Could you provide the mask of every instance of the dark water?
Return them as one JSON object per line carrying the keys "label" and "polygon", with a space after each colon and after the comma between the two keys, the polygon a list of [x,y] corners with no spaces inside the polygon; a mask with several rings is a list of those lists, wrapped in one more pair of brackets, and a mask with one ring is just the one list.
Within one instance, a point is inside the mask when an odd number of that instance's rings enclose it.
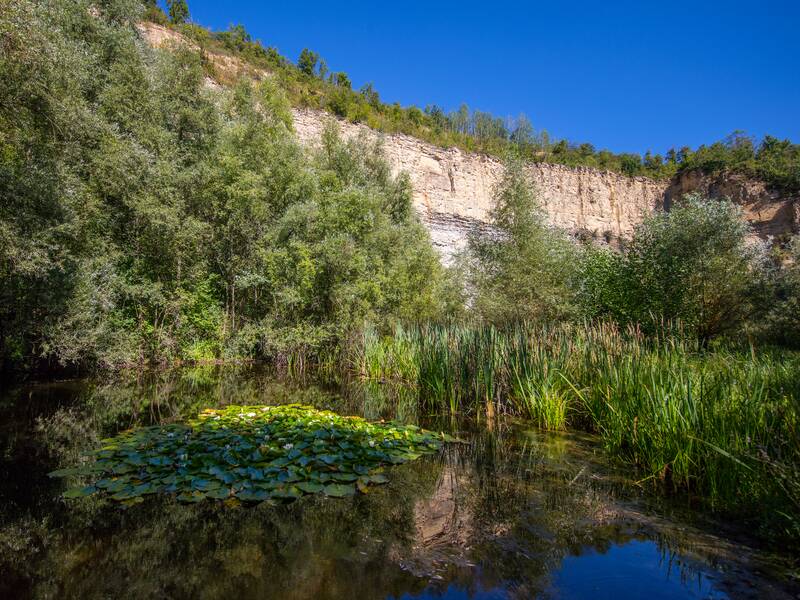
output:
{"label": "dark water", "polygon": [[[793,598],[797,592],[776,565],[702,515],[688,511],[684,501],[666,501],[647,494],[604,461],[601,448],[590,437],[545,434],[508,419],[482,423],[418,416],[413,391],[358,385],[336,387],[280,381],[256,366],[188,369],[117,377],[114,381],[78,381],[15,388],[0,394],[0,598],[440,598],[455,599],[534,598]],[[59,499],[65,482],[46,478],[46,472],[73,464],[102,438],[135,425],[180,421],[204,408],[233,403],[279,403],[300,402],[372,419],[394,419],[457,433],[469,443],[449,446],[440,454],[389,470],[390,484],[347,500],[309,496],[288,505],[232,507],[210,502],[185,507],[168,497],[154,497],[125,510],[98,497],[68,502]]]}

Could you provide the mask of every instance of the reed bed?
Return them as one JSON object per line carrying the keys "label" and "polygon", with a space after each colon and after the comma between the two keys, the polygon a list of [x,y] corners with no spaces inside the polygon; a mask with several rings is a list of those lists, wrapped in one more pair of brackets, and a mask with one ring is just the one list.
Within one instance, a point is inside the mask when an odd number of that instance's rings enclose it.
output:
{"label": "reed bed", "polygon": [[396,329],[393,335],[383,336],[368,328],[360,345],[351,354],[352,366],[367,379],[400,381],[416,385],[422,410],[434,412],[489,414],[499,411],[524,416],[543,428],[554,430],[573,428],[598,433],[609,453],[638,468],[641,481],[689,491],[708,500],[715,507],[764,512],[762,521],[777,524],[797,540],[800,535],[800,355],[776,350],[705,349],[677,328],[665,326],[658,336],[645,336],[635,328],[621,329],[609,323],[544,327],[524,322],[501,328],[485,325],[426,325]]}

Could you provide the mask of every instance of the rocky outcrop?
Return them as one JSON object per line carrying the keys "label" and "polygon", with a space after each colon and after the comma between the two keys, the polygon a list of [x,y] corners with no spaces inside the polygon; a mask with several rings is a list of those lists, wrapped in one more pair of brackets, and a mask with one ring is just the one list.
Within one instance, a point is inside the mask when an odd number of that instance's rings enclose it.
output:
{"label": "rocky outcrop", "polygon": [[[740,205],[756,236],[764,240],[778,242],[800,231],[800,197],[769,189],[764,183],[733,173],[710,175],[697,172],[681,173],[671,181],[661,181],[584,167],[569,167],[555,164],[537,163],[528,167],[529,175],[536,188],[540,202],[551,224],[577,234],[610,244],[629,236],[647,214],[666,209],[686,194],[696,192],[710,198],[728,198]],[[394,171],[409,173],[412,182],[414,206],[430,232],[433,242],[447,261],[466,241],[468,232],[475,227],[488,224],[493,203],[493,189],[502,176],[503,166],[499,160],[482,154],[464,152],[456,148],[441,148],[403,134],[382,135],[365,126],[338,120],[344,137],[362,135],[382,137],[386,155]],[[326,113],[305,109],[294,109],[294,126],[300,142],[310,147],[318,143],[326,121],[334,118]]]}
{"label": "rocky outcrop", "polygon": [[755,233],[764,240],[780,241],[793,234],[800,233],[800,194],[788,194],[768,188],[763,182],[751,179],[737,173],[727,173],[707,174],[697,171],[682,173],[675,177],[665,192],[665,208],[669,208],[672,203],[686,194],[695,192],[711,198],[728,198],[741,207],[745,217],[751,224]]}
{"label": "rocky outcrop", "polygon": [[[696,191],[713,198],[728,197],[740,204],[758,236],[765,239],[780,239],[800,230],[800,198],[770,191],[765,185],[734,174],[710,176],[697,173],[683,173],[672,181],[659,181],[590,168],[538,163],[528,166],[530,176],[536,187],[540,202],[551,224],[580,235],[611,243],[630,235],[645,216],[657,210],[667,209],[684,194]],[[430,232],[432,240],[446,261],[465,244],[469,230],[488,225],[493,204],[493,191],[503,172],[503,164],[493,157],[452,148],[442,148],[404,134],[383,135],[363,125],[338,120],[344,136],[368,135],[382,137],[386,154],[394,172],[407,171],[412,181],[414,206]],[[209,80],[209,86],[227,82],[243,75],[261,79],[270,76],[268,72],[255,70],[233,57],[206,53],[216,81]],[[308,147],[318,144],[326,122],[333,118],[328,113],[306,109],[293,109],[294,125],[299,140]],[[139,25],[141,36],[152,46],[166,48],[181,44],[197,47],[175,31],[150,23]]]}
{"label": "rocky outcrop", "polygon": [[[495,158],[480,154],[464,152],[456,148],[441,148],[403,134],[382,135],[385,152],[394,172],[409,172],[413,188],[413,201],[419,215],[430,231],[434,243],[447,258],[465,243],[467,232],[473,227],[488,223],[493,205],[493,190],[503,173],[503,164]],[[559,165],[539,163],[528,166],[529,173],[538,193],[540,202],[550,222],[555,226],[608,241],[628,236],[645,215],[662,208],[668,183],[640,177],[633,178],[618,174],[589,168],[575,168]],[[294,113],[294,126],[300,142],[311,147],[317,144],[329,115],[314,110],[296,109]],[[364,135],[373,137],[381,135],[365,126],[339,120],[340,129],[345,137]]]}

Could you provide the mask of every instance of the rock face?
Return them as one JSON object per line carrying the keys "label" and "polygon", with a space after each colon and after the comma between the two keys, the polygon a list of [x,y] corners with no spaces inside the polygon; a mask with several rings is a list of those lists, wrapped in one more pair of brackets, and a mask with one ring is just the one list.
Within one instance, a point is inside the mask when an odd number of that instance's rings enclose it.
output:
{"label": "rock face", "polygon": [[768,188],[763,182],[750,179],[737,173],[722,173],[710,175],[697,172],[680,173],[674,178],[665,194],[665,208],[669,209],[671,203],[688,193],[696,192],[711,198],[728,198],[741,207],[745,217],[750,223],[758,237],[767,240],[780,241],[793,234],[800,233],[800,195],[785,194]]}
{"label": "rock face", "polygon": [[[617,173],[589,168],[539,163],[528,166],[528,173],[536,188],[540,202],[551,224],[597,240],[612,243],[629,236],[646,215],[658,210],[668,210],[672,204],[686,194],[696,192],[711,198],[727,198],[740,205],[756,236],[764,240],[779,241],[800,232],[800,196],[785,194],[771,190],[763,183],[735,173],[705,174],[698,172],[681,173],[670,181],[660,181],[642,177],[630,177]],[[403,134],[382,135],[386,155],[395,172],[406,171],[412,180],[414,206],[430,232],[433,243],[441,252],[446,262],[465,244],[467,235],[472,228],[489,224],[493,201],[493,189],[502,176],[503,164],[495,158],[454,148],[444,149]],[[294,126],[301,143],[310,146],[317,145],[326,122],[333,118],[326,113],[305,109],[294,109]],[[337,120],[344,137],[362,135],[381,136],[366,126]]]}
{"label": "rock face", "polygon": [[[394,171],[409,173],[413,187],[413,201],[419,215],[429,229],[434,243],[446,259],[465,243],[467,232],[473,227],[488,223],[493,205],[493,190],[503,173],[503,164],[495,158],[480,154],[467,153],[455,148],[444,149],[403,134],[382,135],[386,155]],[[610,241],[628,236],[645,215],[662,208],[668,183],[640,177],[632,178],[619,174],[588,168],[574,168],[550,164],[534,164],[527,168],[539,195],[539,200],[551,223],[571,231]],[[297,108],[294,112],[294,126],[301,143],[310,146],[317,145],[329,114]],[[345,138],[360,135],[375,136],[381,135],[365,126],[339,120],[340,128]]]}
{"label": "rock face", "polygon": [[[725,174],[710,176],[697,173],[683,173],[671,181],[659,181],[589,168],[540,163],[529,165],[529,174],[537,189],[539,200],[551,223],[575,233],[611,243],[628,236],[645,215],[667,208],[684,194],[696,191],[713,198],[728,197],[741,205],[756,234],[763,239],[779,239],[800,231],[800,197],[783,195],[769,190],[762,184],[737,175]],[[363,135],[382,137],[386,154],[394,172],[406,171],[412,180],[414,206],[430,232],[432,240],[446,262],[464,245],[469,230],[489,224],[493,202],[493,189],[503,174],[503,166],[497,159],[481,154],[467,153],[455,148],[441,148],[403,134],[383,135],[363,125],[338,120],[344,137]],[[213,87],[244,75],[259,79],[270,76],[267,72],[254,70],[234,57],[206,53],[216,78],[207,82]],[[306,109],[293,109],[294,125],[299,141],[308,147],[318,144],[326,122],[333,118],[328,113]],[[196,47],[177,32],[151,23],[142,23],[139,27],[140,34],[151,46],[167,48],[181,43]]]}

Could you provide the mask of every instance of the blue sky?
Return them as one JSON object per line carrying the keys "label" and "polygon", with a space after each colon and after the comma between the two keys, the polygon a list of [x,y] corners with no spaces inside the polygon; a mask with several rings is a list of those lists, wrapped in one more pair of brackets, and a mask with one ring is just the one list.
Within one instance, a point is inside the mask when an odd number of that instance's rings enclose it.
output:
{"label": "blue sky", "polygon": [[739,128],[759,137],[767,133],[800,142],[800,1],[624,1],[478,2],[293,2],[188,0],[193,21],[217,30],[241,22],[253,36],[294,61],[305,46],[323,55],[331,69],[348,72],[355,88],[372,81],[384,101],[457,108],[460,103],[501,116],[527,114],[537,129],[546,128],[552,135],[620,152],[663,152],[670,147],[714,142]]}

